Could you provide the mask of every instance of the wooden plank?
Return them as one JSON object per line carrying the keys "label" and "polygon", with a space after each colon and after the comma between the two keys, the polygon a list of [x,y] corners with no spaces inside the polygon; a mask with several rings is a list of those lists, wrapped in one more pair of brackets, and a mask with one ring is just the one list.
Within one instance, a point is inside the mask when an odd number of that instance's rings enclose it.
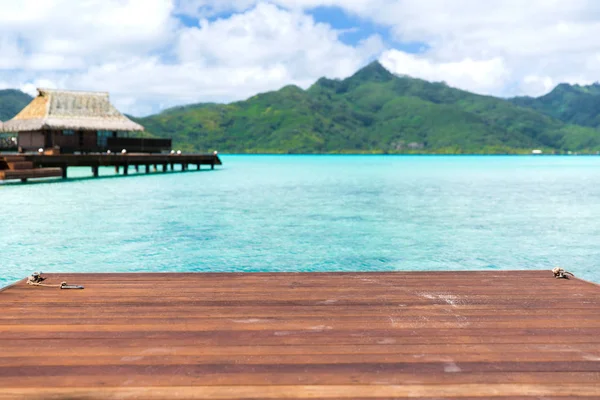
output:
{"label": "wooden plank", "polygon": [[57,177],[62,177],[62,170],[59,168],[35,168],[33,169],[4,170],[0,170],[0,180],[32,179],[42,178]]}
{"label": "wooden plank", "polygon": [[[423,364],[428,363],[434,365],[451,361],[476,365],[480,363],[498,363],[507,367],[506,363],[518,361],[524,364],[531,363],[552,363],[553,369],[561,362],[569,362],[568,367],[572,367],[574,362],[579,362],[586,366],[600,358],[597,353],[596,349],[587,351],[553,352],[520,352],[509,351],[498,353],[489,352],[483,353],[467,353],[435,354],[417,354],[409,353],[391,354],[387,352],[372,354],[352,354],[338,353],[271,354],[267,351],[278,351],[274,349],[267,349],[266,354],[253,355],[241,354],[228,355],[216,354],[205,354],[192,351],[181,351],[177,354],[168,356],[164,355],[130,355],[132,352],[126,352],[127,355],[115,355],[101,356],[84,348],[78,348],[76,353],[71,349],[63,349],[72,355],[61,362],[63,366],[77,366],[81,367],[95,364],[128,366],[135,365],[164,365],[203,365],[232,364],[241,365],[288,364],[292,365],[359,364]],[[1,368],[56,366],[56,360],[46,354],[45,358],[40,359],[40,355],[12,356],[8,357],[4,355],[0,356],[0,364]],[[277,348],[284,348],[284,346],[270,346]]]}
{"label": "wooden plank", "polygon": [[134,387],[117,388],[105,387],[99,392],[96,387],[84,388],[52,389],[37,390],[29,388],[18,388],[5,391],[0,398],[9,399],[30,397],[40,395],[45,399],[60,398],[67,396],[77,396],[77,398],[133,398],[156,399],[176,398],[197,399],[353,399],[360,397],[365,399],[398,398],[461,398],[477,393],[477,398],[489,399],[498,396],[521,396],[525,393],[532,397],[565,396],[572,398],[598,398],[598,388],[596,384],[563,384],[558,383],[541,385],[531,384],[467,384],[445,385],[310,385],[254,386],[182,386],[166,388]]}
{"label": "wooden plank", "polygon": [[[204,356],[221,355],[225,357],[233,356],[302,355],[310,354],[323,355],[410,355],[418,358],[432,355],[442,357],[448,354],[467,357],[472,354],[483,356],[516,352],[515,343],[503,344],[441,344],[408,346],[402,344],[348,345],[308,345],[300,346],[272,345],[236,345],[204,346],[194,343],[194,339],[180,341],[174,346],[170,340],[152,340],[153,348],[148,348],[145,338],[134,340],[115,338],[116,339],[99,340],[87,339],[74,344],[72,342],[59,339],[24,339],[4,340],[2,344],[4,348],[3,357],[29,357],[32,353],[41,357],[51,357],[59,353],[74,356],[95,356],[99,357],[116,356],[141,356],[145,357],[162,356],[166,357],[183,355],[192,356]],[[571,352],[585,360],[597,359],[598,343],[543,344],[533,343],[518,345],[518,351],[525,353],[536,353],[540,356],[558,354],[568,358]]]}
{"label": "wooden plank", "polygon": [[0,398],[128,397],[149,398],[267,399],[290,398],[300,399],[503,398],[600,398],[600,287],[577,279],[555,280],[549,271],[495,271],[491,272],[448,272],[188,274],[48,274],[48,283],[68,282],[85,285],[85,290],[75,291],[29,286],[22,281],[0,292]]}
{"label": "wooden plank", "polygon": [[[148,387],[208,386],[241,385],[279,386],[300,384],[311,385],[375,385],[379,386],[415,384],[424,385],[488,384],[492,385],[505,383],[550,385],[558,383],[567,385],[574,384],[594,384],[598,382],[598,374],[586,372],[506,372],[426,374],[420,373],[404,373],[396,371],[355,371],[326,371],[314,369],[309,366],[275,373],[262,371],[241,373],[232,369],[226,370],[219,366],[207,366],[208,373],[202,373],[201,369],[189,369],[184,366],[175,370],[177,375],[153,366],[144,366],[135,370],[118,367],[108,367],[101,370],[80,367],[71,369],[69,375],[63,374],[58,381],[42,385],[40,379],[47,382],[57,375],[46,375],[44,370],[28,367],[26,377],[5,376],[0,378],[0,386],[8,388],[15,388],[13,380],[18,379],[23,387],[44,388],[111,387],[141,386]],[[44,375],[33,376],[34,371]]]}
{"label": "wooden plank", "polygon": [[20,170],[33,169],[34,167],[33,163],[29,161],[19,161],[17,162],[7,162],[7,164],[10,170]]}

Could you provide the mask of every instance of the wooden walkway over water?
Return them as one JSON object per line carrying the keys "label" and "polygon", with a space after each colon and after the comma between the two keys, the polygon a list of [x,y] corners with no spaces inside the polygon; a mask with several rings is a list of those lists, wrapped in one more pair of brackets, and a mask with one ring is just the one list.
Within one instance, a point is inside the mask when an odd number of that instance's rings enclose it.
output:
{"label": "wooden walkway over water", "polygon": [[138,173],[142,167],[145,173],[162,170],[162,172],[173,171],[177,165],[181,171],[186,171],[192,166],[199,170],[204,165],[209,165],[213,170],[215,165],[223,165],[217,154],[158,154],[132,153],[128,154],[65,154],[51,155],[39,154],[5,155],[0,154],[0,180],[19,179],[24,182],[30,179],[57,177],[67,178],[68,167],[90,167],[94,177],[99,177],[99,168],[105,166],[113,166],[118,174],[121,170],[124,175],[128,175],[129,169],[134,168]]}
{"label": "wooden walkway over water", "polygon": [[555,280],[550,271],[495,272],[202,274],[50,274],[46,283],[84,284],[84,291],[28,286],[22,281],[0,292],[0,399],[27,398],[98,398],[307,399],[402,399],[406,398],[465,399],[600,399],[600,286],[575,279]]}

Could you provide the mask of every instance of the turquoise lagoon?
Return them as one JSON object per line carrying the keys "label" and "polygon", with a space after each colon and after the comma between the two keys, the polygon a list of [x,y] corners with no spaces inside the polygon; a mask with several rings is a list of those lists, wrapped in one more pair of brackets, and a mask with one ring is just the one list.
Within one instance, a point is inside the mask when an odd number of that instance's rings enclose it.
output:
{"label": "turquoise lagoon", "polygon": [[[214,171],[143,175],[127,177],[0,185],[1,218],[0,223],[0,287],[38,271],[99,272],[326,271],[550,269],[558,264],[583,278],[600,283],[600,157],[400,156],[224,156],[224,166]],[[69,169],[70,176],[90,176],[89,169]],[[100,174],[115,175],[107,167]]]}

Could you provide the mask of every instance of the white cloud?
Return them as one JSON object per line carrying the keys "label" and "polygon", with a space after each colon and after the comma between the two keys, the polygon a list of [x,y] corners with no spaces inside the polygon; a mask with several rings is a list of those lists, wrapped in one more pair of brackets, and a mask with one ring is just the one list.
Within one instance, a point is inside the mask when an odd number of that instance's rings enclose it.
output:
{"label": "white cloud", "polygon": [[0,32],[12,32],[11,40],[0,44],[17,55],[9,66],[0,65],[0,79],[4,78],[1,70],[18,69],[20,74],[4,79],[30,92],[33,85],[43,82],[48,86],[87,90],[107,90],[124,111],[139,114],[153,112],[165,107],[188,102],[240,100],[262,91],[277,89],[290,83],[306,87],[322,76],[345,77],[383,51],[383,44],[379,36],[373,36],[354,47],[340,42],[340,33],[326,24],[320,24],[301,11],[283,9],[271,4],[261,3],[227,19],[203,20],[195,27],[187,27],[177,22],[173,15],[181,10],[175,10],[171,0],[120,0],[80,2],[63,0],[50,0],[40,9],[33,6],[38,1],[28,0],[22,5],[30,11],[24,16],[11,1],[0,0]]}
{"label": "white cloud", "polygon": [[403,74],[432,81],[444,81],[450,85],[471,91],[475,91],[484,94],[493,94],[503,90],[510,75],[509,71],[501,58],[494,58],[487,60],[475,60],[468,58],[458,61],[435,63],[428,59],[419,55],[409,54],[396,50],[390,50],[383,54],[380,61],[389,70],[399,74]]}
{"label": "white cloud", "polygon": [[[122,57],[130,52],[152,51],[167,43],[170,37],[174,33],[177,21],[171,14],[174,8],[171,0],[90,0],[86,1],[66,0],[21,0],[16,2],[12,0],[0,0],[0,36],[8,35],[31,55],[37,56],[39,61],[36,65],[43,64],[43,57],[51,61],[50,70],[54,67],[53,57],[62,56],[82,59],[87,63],[100,62],[107,59]],[[24,68],[31,66],[25,63]]]}
{"label": "white cloud", "polygon": [[0,36],[0,71],[3,69],[16,69],[21,65],[23,56],[23,51],[19,48],[18,43],[18,39],[12,35],[7,34]]}
{"label": "white cloud", "polygon": [[[488,1],[466,0],[449,2],[442,0],[402,0],[396,2],[384,11],[383,7],[364,9],[362,15],[390,27],[397,41],[420,41],[428,44],[429,50],[421,57],[428,61],[429,74],[451,82],[462,88],[478,92],[509,96],[521,94],[538,95],[546,93],[559,82],[589,83],[600,79],[600,43],[596,38],[600,36],[600,2],[581,0],[560,1],[556,0],[492,0]],[[457,70],[449,65],[463,66],[474,79],[457,79]],[[540,77],[534,86],[532,76]],[[424,77],[419,70],[414,75]],[[397,67],[396,72],[402,71],[403,67]]]}
{"label": "white cloud", "polygon": [[[600,2],[587,0],[491,0],[487,1],[473,0],[272,0],[276,4],[293,9],[306,9],[320,5],[340,7],[350,13],[389,28],[394,38],[400,42],[421,42],[427,44],[428,51],[413,60],[409,57],[406,61],[414,61],[408,66],[401,66],[388,60],[397,56],[393,51],[384,58],[388,67],[395,68],[393,72],[403,73],[413,67],[415,61],[421,61],[427,72],[411,70],[415,76],[426,78],[430,76],[456,83],[459,87],[483,93],[493,93],[498,95],[537,94],[548,85],[532,85],[532,76],[549,78],[554,84],[560,82],[577,82],[583,84],[600,80],[600,43],[597,39],[600,35]],[[187,9],[204,15],[227,10],[244,9],[257,2],[248,0],[186,0],[184,4]],[[494,73],[488,78],[484,75],[471,79],[458,79],[454,65],[469,68],[471,73],[477,73],[478,68],[492,68]],[[502,73],[498,76],[501,63],[507,74]],[[504,85],[498,86],[499,79],[504,81]],[[540,78],[547,83],[548,79]]]}
{"label": "white cloud", "polygon": [[382,50],[382,42],[375,36],[356,48],[342,44],[338,39],[338,33],[328,25],[315,23],[313,19],[303,13],[283,10],[271,5],[264,3],[247,12],[211,22],[203,20],[198,28],[191,28],[184,30],[178,40],[177,52],[182,62],[196,62],[230,68],[242,65],[251,67],[277,64],[284,67],[285,71],[281,77],[296,81],[310,79],[325,74],[332,76],[345,76],[351,73],[367,58]]}
{"label": "white cloud", "polygon": [[527,75],[523,79],[522,87],[526,93],[534,96],[541,95],[549,92],[555,85],[554,81],[550,76],[546,76]]}
{"label": "white cloud", "polygon": [[[321,76],[345,77],[378,55],[383,64],[394,72],[447,83],[466,90],[495,95],[543,94],[560,82],[587,84],[600,79],[600,3],[587,0],[489,0],[426,0],[58,0],[0,0],[0,86],[30,89],[36,85],[92,90],[108,90],[124,111],[142,114],[164,107],[187,102],[235,100],[293,83],[305,87]],[[341,32],[326,24],[316,23],[306,10],[317,6],[337,6],[347,12],[385,27],[398,42],[420,42],[426,45],[425,51],[415,56],[394,48],[385,48],[381,38],[373,36],[353,47],[340,41]],[[180,13],[200,20],[196,27],[184,26],[177,17]],[[226,17],[206,19],[217,14]]]}
{"label": "white cloud", "polygon": [[23,92],[28,94],[32,97],[37,95],[37,88],[57,89],[59,87],[56,82],[50,80],[44,79],[40,79],[33,82],[25,83],[18,88]]}

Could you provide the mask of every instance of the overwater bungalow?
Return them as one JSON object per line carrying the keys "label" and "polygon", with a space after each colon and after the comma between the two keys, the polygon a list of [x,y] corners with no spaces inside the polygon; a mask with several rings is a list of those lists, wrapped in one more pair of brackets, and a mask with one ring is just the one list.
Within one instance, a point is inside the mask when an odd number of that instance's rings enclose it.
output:
{"label": "overwater bungalow", "polygon": [[18,114],[12,119],[0,124],[0,180],[20,179],[23,183],[30,179],[57,177],[67,178],[67,169],[72,166],[83,167],[91,167],[93,176],[98,178],[100,167],[111,166],[127,175],[130,166],[139,172],[140,167],[144,167],[146,174],[157,170],[160,165],[164,173],[170,168],[172,172],[177,164],[180,171],[188,171],[190,164],[199,170],[202,165],[209,165],[212,169],[221,162],[217,154],[183,154],[173,151],[171,139],[132,137],[129,134],[144,131],[144,127],[123,115],[110,103],[108,93],[38,89],[38,95]]}
{"label": "overwater bungalow", "polygon": [[36,151],[42,149],[59,153],[88,153],[110,151],[120,151],[124,148],[131,152],[155,153],[171,149],[171,139],[149,139],[129,137],[130,132],[144,132],[144,127],[121,114],[110,102],[108,92],[93,92],[38,89],[38,96],[18,114],[12,119],[0,125],[0,132],[14,134],[19,152]]}

